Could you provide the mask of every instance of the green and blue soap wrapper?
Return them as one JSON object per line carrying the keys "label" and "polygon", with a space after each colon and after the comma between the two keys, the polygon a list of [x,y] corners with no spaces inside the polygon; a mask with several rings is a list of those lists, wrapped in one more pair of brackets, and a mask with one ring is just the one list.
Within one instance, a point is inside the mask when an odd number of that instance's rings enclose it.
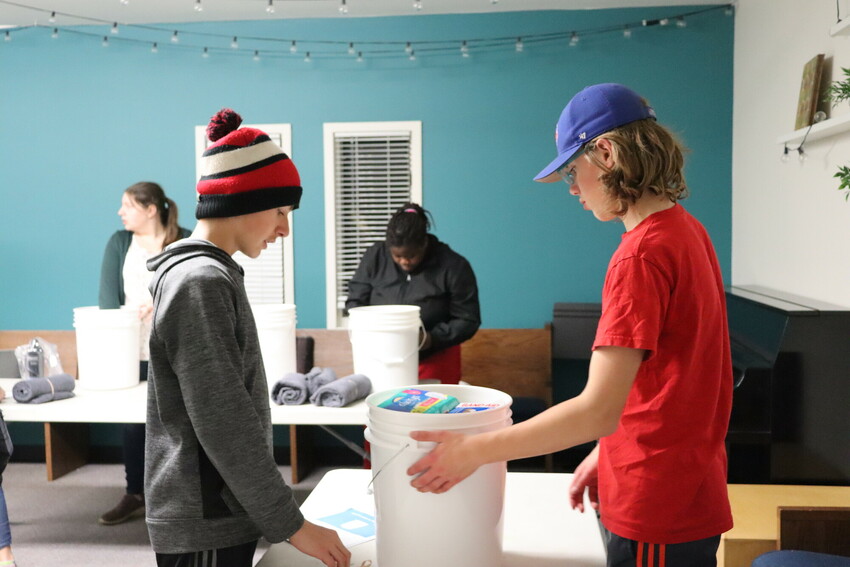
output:
{"label": "green and blue soap wrapper", "polygon": [[414,413],[448,413],[459,404],[459,400],[453,396],[421,389],[411,388],[407,388],[398,391],[392,395],[377,407],[396,411]]}

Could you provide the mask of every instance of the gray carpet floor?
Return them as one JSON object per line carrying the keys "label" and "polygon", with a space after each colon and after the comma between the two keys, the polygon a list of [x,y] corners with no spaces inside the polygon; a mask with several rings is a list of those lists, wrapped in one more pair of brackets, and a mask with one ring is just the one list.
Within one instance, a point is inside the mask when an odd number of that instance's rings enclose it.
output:
{"label": "gray carpet floor", "polygon": [[[144,519],[140,517],[116,526],[103,526],[97,523],[98,517],[116,504],[124,493],[124,465],[87,465],[55,481],[47,482],[45,464],[10,463],[3,475],[3,485],[6,496],[12,532],[12,547],[18,567],[156,567],[155,558],[150,546]],[[292,487],[300,504],[328,469],[317,469],[300,483]],[[256,563],[268,548],[268,543],[261,541],[254,559]],[[286,482],[290,479],[290,467],[279,467]]]}

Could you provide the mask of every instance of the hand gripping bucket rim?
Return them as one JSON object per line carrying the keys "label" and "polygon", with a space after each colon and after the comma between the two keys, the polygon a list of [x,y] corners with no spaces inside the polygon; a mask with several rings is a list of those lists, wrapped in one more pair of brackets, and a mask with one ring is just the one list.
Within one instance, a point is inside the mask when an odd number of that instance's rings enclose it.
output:
{"label": "hand gripping bucket rim", "polygon": [[429,541],[440,541],[440,557],[443,564],[471,567],[490,567],[501,564],[504,491],[507,466],[504,462],[485,465],[445,494],[422,494],[409,485],[412,479],[406,473],[407,468],[432,448],[432,443],[417,443],[408,436],[413,430],[452,430],[463,433],[474,433],[500,429],[510,425],[510,396],[497,390],[475,386],[434,384],[408,386],[455,396],[461,402],[499,403],[496,408],[468,413],[444,414],[405,413],[376,407],[401,388],[394,388],[374,393],[367,397],[367,428],[364,433],[372,448],[373,485],[375,494],[377,538],[376,547],[378,564],[393,567],[431,567],[435,558],[429,554],[417,554],[409,552]]}

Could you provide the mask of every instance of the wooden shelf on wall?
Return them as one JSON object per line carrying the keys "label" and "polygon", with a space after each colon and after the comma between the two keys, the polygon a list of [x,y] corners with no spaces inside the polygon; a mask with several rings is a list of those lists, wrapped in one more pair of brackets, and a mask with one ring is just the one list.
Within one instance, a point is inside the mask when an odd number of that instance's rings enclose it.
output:
{"label": "wooden shelf on wall", "polygon": [[827,119],[813,125],[806,136],[809,127],[802,128],[781,136],[777,140],[777,144],[800,143],[805,136],[806,142],[812,142],[816,140],[826,138],[843,132],[850,131],[850,112],[836,117]]}

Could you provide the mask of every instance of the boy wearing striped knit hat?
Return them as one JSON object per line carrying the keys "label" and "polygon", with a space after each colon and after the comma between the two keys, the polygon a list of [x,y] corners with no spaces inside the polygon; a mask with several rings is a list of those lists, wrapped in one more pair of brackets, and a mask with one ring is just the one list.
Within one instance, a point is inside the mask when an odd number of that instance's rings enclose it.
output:
{"label": "boy wearing striped knit hat", "polygon": [[302,190],[299,174],[291,159],[261,130],[240,127],[241,117],[228,108],[214,115],[206,131],[212,143],[202,156],[202,176],[197,185],[197,225],[190,237],[174,243],[148,262],[148,269],[155,272],[150,288],[154,301],[149,367],[145,486],[148,530],[158,566],[199,565],[251,566],[260,536],[273,543],[288,540],[294,547],[332,567],[349,564],[350,555],[335,532],[306,521],[278,470],[272,454],[272,432],[267,385],[256,328],[243,283],[243,270],[231,257],[237,250],[254,259],[268,244],[289,233],[288,215],[299,205]]}

